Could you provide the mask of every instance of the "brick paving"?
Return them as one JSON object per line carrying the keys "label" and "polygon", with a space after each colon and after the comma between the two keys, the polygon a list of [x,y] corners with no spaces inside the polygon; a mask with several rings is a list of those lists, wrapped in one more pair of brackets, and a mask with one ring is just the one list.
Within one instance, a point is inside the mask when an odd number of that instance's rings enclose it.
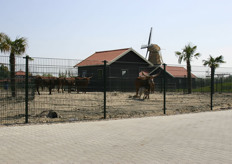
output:
{"label": "brick paving", "polygon": [[6,164],[17,163],[47,163],[51,164],[62,163],[114,163],[118,164],[131,163],[184,163],[193,163],[228,164],[232,163],[232,109],[225,111],[221,111],[176,115],[117,120],[113,120],[89,122],[85,122],[33,125],[0,127],[0,163]]}

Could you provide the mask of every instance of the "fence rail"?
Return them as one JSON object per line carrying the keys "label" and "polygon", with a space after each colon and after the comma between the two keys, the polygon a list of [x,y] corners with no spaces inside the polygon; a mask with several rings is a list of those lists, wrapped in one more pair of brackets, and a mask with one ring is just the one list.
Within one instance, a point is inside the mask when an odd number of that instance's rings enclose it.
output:
{"label": "fence rail", "polygon": [[[15,69],[15,73],[14,77],[11,76],[9,58],[8,56],[0,56],[0,65],[0,124],[34,123],[93,120],[116,118],[122,118],[152,116],[168,114],[176,114],[190,112],[196,112],[214,110],[231,109],[232,105],[232,68],[219,68],[215,70],[215,76],[210,78],[210,72],[207,67],[192,66],[192,94],[188,94],[188,87],[185,66],[168,65],[163,65],[158,68],[149,68],[142,65],[142,63],[122,62],[109,65],[105,62],[98,66],[85,68],[76,68],[75,65],[82,61],[69,59],[34,58],[30,61],[28,57],[16,57]],[[155,87],[149,95],[149,99],[143,99],[144,96],[136,97],[135,79],[140,75],[145,76],[150,76],[160,74],[154,80]],[[149,72],[154,73],[149,75]]]}

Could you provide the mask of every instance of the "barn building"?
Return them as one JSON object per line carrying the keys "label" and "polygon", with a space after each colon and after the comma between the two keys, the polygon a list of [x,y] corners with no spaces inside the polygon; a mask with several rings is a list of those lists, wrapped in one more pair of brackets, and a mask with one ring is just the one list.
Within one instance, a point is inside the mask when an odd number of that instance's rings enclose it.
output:
{"label": "barn building", "polygon": [[[166,66],[166,70],[167,74],[166,75],[168,83],[168,88],[171,89],[187,89],[187,71],[184,67],[172,66]],[[150,76],[151,75],[155,74],[163,70],[163,66],[159,66],[150,72]],[[192,87],[195,88],[196,84],[196,78],[198,77],[191,73],[192,83]],[[161,84],[162,86],[162,77],[158,78],[160,79],[155,79],[156,84],[160,86]],[[159,88],[161,87],[156,86]]]}
{"label": "barn building", "polygon": [[89,85],[89,89],[95,90],[103,90],[103,73],[104,65],[103,61],[106,60],[107,62],[106,67],[107,85],[107,89],[111,91],[134,91],[134,84],[135,78],[139,76],[139,72],[144,71],[149,72],[155,68],[152,63],[147,60],[132,48],[124,48],[126,49],[121,49],[105,51],[95,52],[95,53],[79,63],[74,66],[78,68],[78,75],[82,77],[92,77]]}
{"label": "barn building", "polygon": [[[103,61],[106,60],[107,62],[106,66],[107,86],[108,91],[134,91],[135,89],[134,83],[136,78],[143,72],[147,72],[147,74],[153,75],[163,71],[163,66],[157,65],[156,66],[147,60],[132,48],[126,48],[124,49],[120,49],[104,51],[96,52],[84,60],[74,66],[74,67],[78,68],[78,75],[82,77],[92,77],[89,86],[88,91],[99,91],[103,90],[103,80],[104,82],[103,75],[104,65]],[[170,66],[166,67],[167,74],[168,88],[171,89],[186,89],[187,85],[187,71],[184,67]],[[156,87],[156,91],[158,88],[162,88],[162,81],[163,77],[162,73],[155,79]],[[192,84],[194,88],[195,82],[196,76],[192,73]]]}

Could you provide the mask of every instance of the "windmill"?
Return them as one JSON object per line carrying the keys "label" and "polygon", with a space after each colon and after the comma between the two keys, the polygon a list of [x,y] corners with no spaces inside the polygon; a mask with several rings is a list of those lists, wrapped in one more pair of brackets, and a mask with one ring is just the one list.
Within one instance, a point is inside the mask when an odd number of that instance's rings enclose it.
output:
{"label": "windmill", "polygon": [[148,50],[149,51],[149,55],[148,60],[149,61],[153,64],[155,65],[159,65],[163,63],[160,51],[160,47],[156,44],[151,44],[151,43],[152,27],[151,27],[149,36],[148,43],[147,45],[143,45],[142,44],[141,49],[143,49],[147,48],[146,56],[145,58],[147,59]]}

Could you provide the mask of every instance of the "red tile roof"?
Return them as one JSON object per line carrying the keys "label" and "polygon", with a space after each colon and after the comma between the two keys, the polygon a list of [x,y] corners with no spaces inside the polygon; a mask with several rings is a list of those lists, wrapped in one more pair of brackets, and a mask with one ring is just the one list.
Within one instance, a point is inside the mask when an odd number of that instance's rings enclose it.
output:
{"label": "red tile roof", "polygon": [[20,70],[21,71],[17,71],[15,74],[15,75],[20,76],[25,76],[25,72]]}
{"label": "red tile roof", "polygon": [[81,62],[75,65],[75,67],[85,66],[98,65],[103,65],[103,61],[105,60],[109,63],[110,63],[114,61],[123,55],[130,50],[133,50],[130,48],[124,48],[126,49],[121,49],[105,51],[96,52],[92,55],[87,58]]}
{"label": "red tile roof", "polygon": [[[166,71],[174,77],[181,78],[187,77],[187,71],[184,67],[170,66],[166,66]],[[190,74],[192,75],[192,78],[197,78],[194,74]],[[162,67],[163,69],[163,66]]]}

